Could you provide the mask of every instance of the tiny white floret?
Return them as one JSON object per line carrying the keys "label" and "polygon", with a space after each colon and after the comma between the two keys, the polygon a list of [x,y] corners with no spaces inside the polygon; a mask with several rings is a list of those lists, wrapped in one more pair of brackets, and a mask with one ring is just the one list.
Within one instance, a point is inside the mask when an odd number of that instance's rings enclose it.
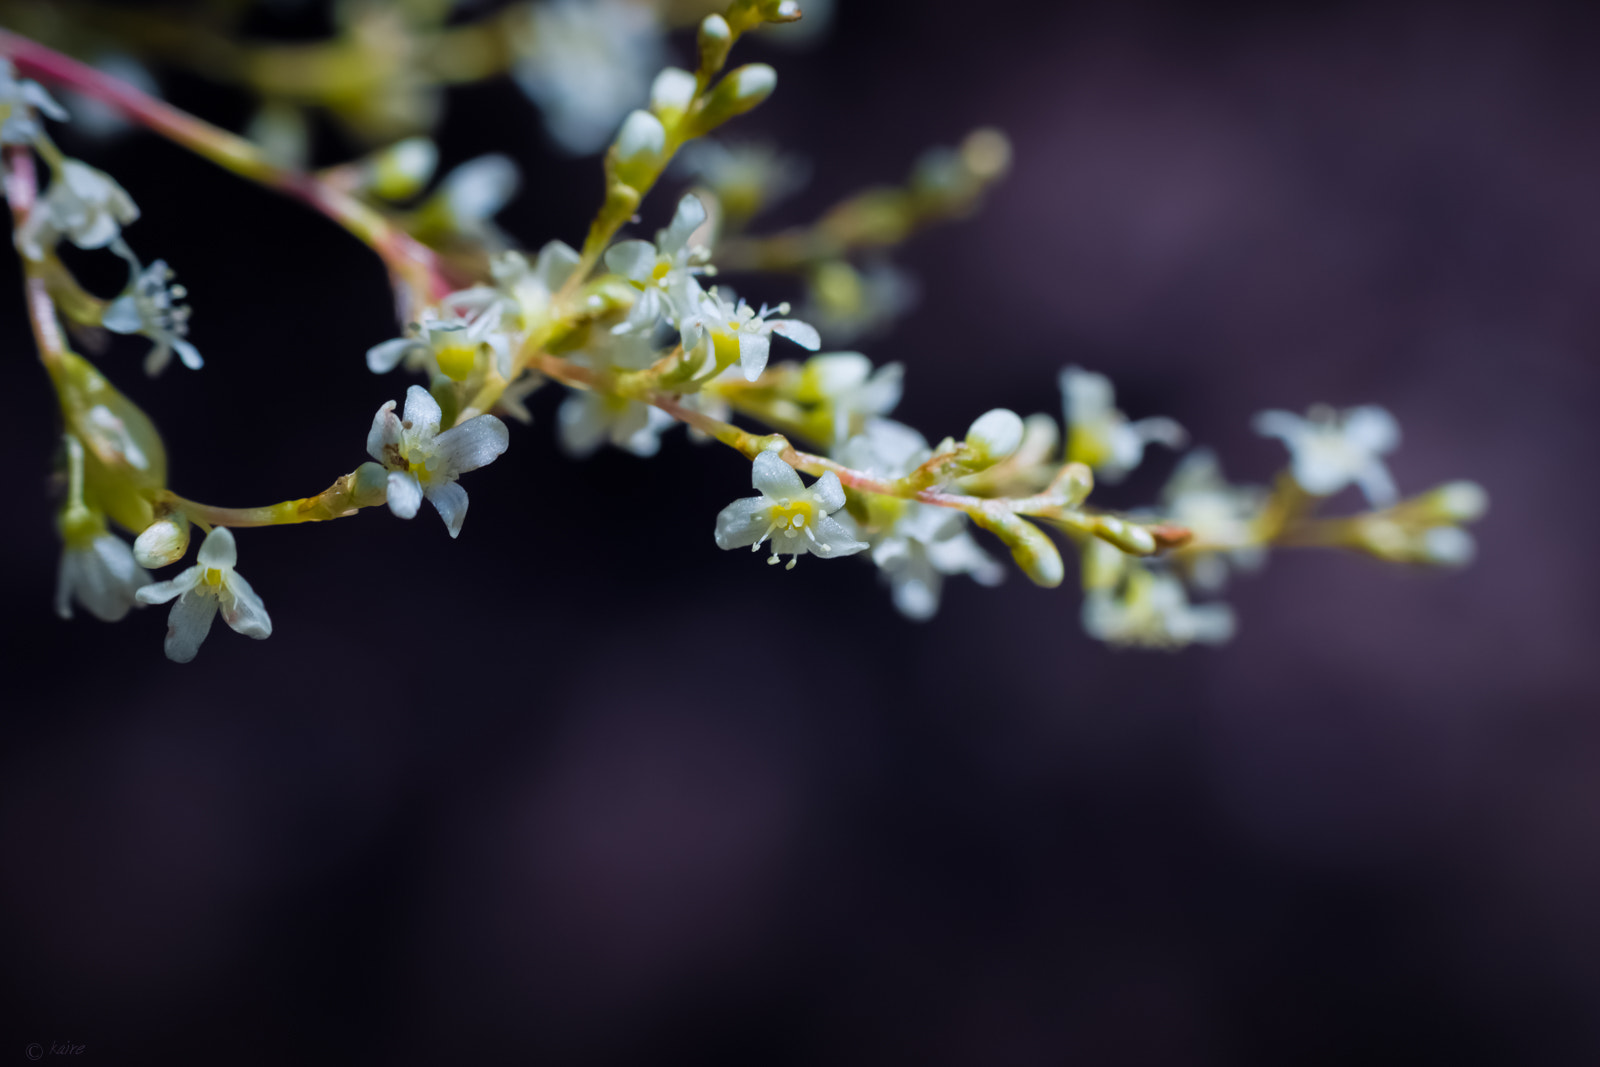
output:
{"label": "tiny white floret", "polygon": [[164,648],[169,659],[181,663],[192,661],[219,611],[227,624],[237,632],[256,639],[266,639],[272,632],[271,621],[259,596],[236,570],[237,552],[235,538],[226,527],[216,527],[208,534],[197,555],[197,564],[168,581],[146,586],[138,591],[138,598],[142,603],[157,604],[177,600],[170,613]]}
{"label": "tiny white floret", "polygon": [[831,515],[845,505],[845,494],[836,473],[827,470],[811,487],[804,486],[797,472],[774,452],[761,452],[753,461],[752,482],[760,495],[736,501],[719,512],[714,536],[719,548],[732,549],[750,545],[753,552],[770,540],[769,563],[776,564],[783,553],[792,556],[787,568],[792,569],[799,555],[811,553],[827,558],[851,555],[868,547]]}
{"label": "tiny white floret", "polygon": [[433,503],[443,519],[452,538],[458,537],[468,505],[467,493],[456,483],[459,475],[486,465],[507,450],[510,436],[503,422],[491,415],[478,415],[440,434],[441,408],[428,391],[414,384],[408,389],[403,419],[395,414],[396,402],[388,401],[375,415],[367,440],[367,452],[388,470],[387,504],[396,517],[414,518],[424,498]]}

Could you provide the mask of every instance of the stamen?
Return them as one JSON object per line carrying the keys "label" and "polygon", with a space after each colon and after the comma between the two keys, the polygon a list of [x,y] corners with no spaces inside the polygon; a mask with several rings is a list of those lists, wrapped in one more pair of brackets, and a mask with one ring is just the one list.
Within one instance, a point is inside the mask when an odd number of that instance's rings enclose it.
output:
{"label": "stamen", "polygon": [[785,568],[787,570],[793,570],[798,560],[798,556],[793,556]]}

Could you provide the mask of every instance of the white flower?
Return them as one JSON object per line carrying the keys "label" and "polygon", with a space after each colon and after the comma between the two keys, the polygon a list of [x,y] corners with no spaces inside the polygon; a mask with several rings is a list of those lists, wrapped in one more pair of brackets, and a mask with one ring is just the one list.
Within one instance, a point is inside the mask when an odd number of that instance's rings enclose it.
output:
{"label": "white flower", "polygon": [[663,315],[671,316],[675,327],[681,330],[683,319],[699,310],[702,294],[694,276],[708,271],[709,250],[702,245],[691,246],[689,242],[696,231],[706,220],[706,210],[698,198],[691,195],[682,198],[668,227],[658,233],[655,244],[640,239],[621,242],[605,252],[605,262],[608,269],[627,278],[642,291],[624,322],[614,327],[614,333],[651,331]]}
{"label": "white flower", "polygon": [[1190,555],[1180,550],[1179,556],[1195,586],[1213,592],[1226,583],[1227,571],[1224,554],[1240,569],[1257,569],[1265,559],[1265,550],[1257,541],[1253,527],[1268,494],[1260,487],[1230,485],[1223,476],[1215,454],[1208,449],[1195,449],[1183,457],[1163,491],[1162,517],[1193,532],[1194,543],[1219,550]]}
{"label": "white flower", "polygon": [[11,60],[0,57],[0,144],[15,145],[28,145],[36,139],[42,131],[36,112],[40,112],[57,121],[66,121],[69,115],[38,83],[30,79],[17,79]]}
{"label": "white flower", "polygon": [[872,538],[872,558],[890,583],[893,602],[901,613],[918,622],[930,619],[938,610],[944,576],[965,573],[982,585],[994,586],[1003,580],[1006,569],[983,551],[966,528],[966,516],[958,511],[917,502],[884,500],[891,505],[900,504],[899,513],[887,531]]}
{"label": "white flower", "polygon": [[140,212],[125,190],[110,176],[77,160],[67,158],[61,164],[42,201],[18,236],[19,248],[31,259],[37,260],[43,257],[41,242],[52,245],[63,235],[81,249],[105,248],[120,236],[121,226],[137,219]]}
{"label": "white flower", "polygon": [[714,195],[725,214],[736,220],[748,219],[762,209],[802,188],[808,181],[810,166],[801,158],[780,154],[771,144],[727,144],[700,138],[686,145],[680,155],[683,170],[700,178]]}
{"label": "white flower", "polygon": [[828,344],[845,344],[881,333],[915,306],[919,295],[919,286],[912,276],[889,262],[878,262],[859,270],[847,262],[840,260],[822,264],[808,276],[808,295],[802,311],[807,321],[813,322]]}
{"label": "white flower", "polygon": [[1315,405],[1304,418],[1285,411],[1276,410],[1259,413],[1252,424],[1259,435],[1280,438],[1290,450],[1293,479],[1307,492],[1319,496],[1333,495],[1352,483],[1359,486],[1373,507],[1388,507],[1399,498],[1395,484],[1380,456],[1397,448],[1401,437],[1398,423],[1390,413],[1379,406],[1362,406],[1339,412],[1327,405]]}
{"label": "white flower", "polygon": [[404,359],[409,369],[441,373],[455,381],[463,381],[476,369],[479,355],[487,351],[502,377],[509,373],[513,339],[503,328],[508,301],[498,290],[485,286],[474,287],[446,295],[435,308],[425,309],[418,322],[411,325],[412,336],[385,341],[369,349],[366,355],[367,364],[374,373],[387,373]]}
{"label": "white flower", "polygon": [[521,88],[543,111],[548,130],[561,147],[575,154],[588,154],[604,147],[626,113],[648,94],[653,73],[663,65],[664,33],[653,5],[620,0],[552,0],[532,7],[528,31],[512,44],[520,58],[513,72]]}
{"label": "white flower", "polygon": [[809,403],[826,403],[833,413],[833,442],[838,446],[861,432],[868,422],[888,414],[900,401],[903,388],[903,366],[897,362],[885,365],[875,371],[870,359],[858,352],[822,353],[807,360],[796,385],[795,399]]}
{"label": "white flower", "polygon": [[1184,430],[1172,419],[1160,417],[1129,421],[1126,415],[1115,407],[1113,386],[1105,376],[1070,365],[1060,373],[1060,386],[1064,396],[1066,421],[1069,427],[1067,458],[1090,466],[1105,482],[1116,483],[1140,464],[1147,444],[1160,443],[1176,449],[1188,440]]}
{"label": "white flower", "polygon": [[64,619],[72,618],[71,602],[75,599],[92,614],[108,623],[120,620],[136,602],[137,591],[151,581],[148,571],[138,565],[128,544],[106,531],[103,521],[98,524],[98,533],[67,536],[59,568],[55,604],[57,614]]}
{"label": "white flower", "polygon": [[[662,431],[676,425],[676,420],[665,412],[644,402],[595,391],[573,388],[558,410],[559,441],[569,455],[580,458],[593,454],[605,441],[641,457],[653,456],[660,448],[659,436]],[[641,370],[655,361],[657,352],[645,336],[634,334],[599,337],[595,346],[571,358],[573,362],[599,371],[614,367],[626,370]]]}
{"label": "white flower", "polygon": [[771,537],[770,563],[778,563],[780,554],[792,555],[787,568],[792,569],[799,555],[809,553],[831,558],[853,554],[869,547],[854,538],[848,529],[829,516],[845,504],[845,494],[837,476],[829,470],[807,489],[796,472],[774,452],[763,452],[754,459],[752,481],[760,496],[738,500],[723,509],[717,517],[715,539],[719,548],[730,549],[751,545],[753,552]]}
{"label": "white flower", "polygon": [[504,252],[490,260],[491,273],[497,289],[513,305],[519,328],[525,332],[539,326],[549,317],[552,297],[568,279],[580,261],[579,253],[561,241],[550,241],[542,248],[531,265],[522,253],[513,251]]}
{"label": "white flower", "polygon": [[[984,586],[992,586],[1003,580],[1006,570],[982,550],[967,529],[966,516],[960,512],[915,501],[872,494],[865,497],[872,558],[890,584],[893,603],[901,613],[918,622],[930,619],[938,610],[944,576],[965,573]],[[932,454],[924,438],[914,429],[888,419],[870,421],[863,432],[835,451],[840,462],[876,477],[893,480],[906,474]]]}
{"label": "white flower", "polygon": [[648,458],[659,452],[661,432],[677,424],[673,417],[653,406],[637,401],[595,392],[575,390],[564,399],[558,411],[558,426],[561,445],[568,454],[580,458],[591,455],[606,441],[637,456]]}
{"label": "white flower", "polygon": [[797,320],[766,320],[770,314],[788,314],[789,306],[786,302],[771,310],[765,304],[757,311],[740,299],[736,306],[724,300],[717,289],[713,289],[701,298],[699,311],[684,321],[684,348],[691,351],[699,346],[704,336],[711,337],[719,363],[731,364],[736,358],[747,381],[755,381],[765,368],[770,350],[770,335],[776,333],[811,351],[820,348],[820,337],[811,325]]}
{"label": "white flower", "polygon": [[155,342],[145,361],[145,372],[152,377],[159,374],[169,362],[175,349],[185,367],[198,371],[204,364],[196,347],[185,339],[191,309],[174,303],[187,294],[181,285],[168,285],[174,274],[162,259],[141,270],[138,260],[118,241],[117,250],[129,262],[131,276],[127,290],[107,306],[101,324],[107,329],[120,334],[139,334]]}
{"label": "white flower", "polygon": [[140,601],[150,604],[164,603],[178,598],[169,615],[165,652],[169,659],[180,663],[192,661],[204,640],[219,609],[225,622],[237,632],[256,639],[265,639],[272,633],[272,624],[261,600],[245,579],[236,572],[237,552],[234,537],[226,527],[215,527],[202,543],[197,556],[197,564],[170,580],[143,587],[137,594]]}
{"label": "white flower", "polygon": [[367,452],[388,470],[387,503],[396,517],[414,518],[424,497],[432,502],[444,520],[452,538],[458,537],[468,504],[467,494],[456,482],[460,474],[486,466],[506,450],[510,434],[500,419],[488,414],[476,416],[440,434],[441,409],[428,391],[414,384],[407,391],[403,420],[394,414],[396,403],[390,400],[376,413],[367,440]]}
{"label": "white flower", "polygon": [[[1131,565],[1120,592],[1105,588],[1090,588],[1085,595],[1082,612],[1083,626],[1091,636],[1114,645],[1176,649],[1192,643],[1221,644],[1230,640],[1236,627],[1231,607],[1222,603],[1190,604],[1181,582],[1171,574],[1159,573],[1141,565]],[[1118,551],[1110,546],[1104,547],[1113,553]]]}

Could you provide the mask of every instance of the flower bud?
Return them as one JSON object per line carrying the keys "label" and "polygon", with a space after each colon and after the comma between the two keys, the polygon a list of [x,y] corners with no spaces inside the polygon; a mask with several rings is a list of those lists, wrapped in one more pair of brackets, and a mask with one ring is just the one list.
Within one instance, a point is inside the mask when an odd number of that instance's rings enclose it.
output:
{"label": "flower bud", "polygon": [[438,162],[438,149],[431,139],[419,136],[403,139],[372,154],[366,161],[365,176],[373,193],[386,200],[403,200],[419,192],[433,176]]}
{"label": "flower bud", "polygon": [[445,178],[441,192],[451,220],[458,229],[470,230],[499,212],[514,196],[520,184],[520,174],[515,162],[502,154],[491,154],[470,160],[457,167]]}
{"label": "flower bud", "polygon": [[1054,588],[1062,583],[1064,576],[1064,566],[1059,552],[1051,539],[1036,525],[1009,511],[976,509],[969,512],[975,523],[999,537],[1008,547],[1016,563],[1034,583],[1046,588]]}
{"label": "flower bud", "polygon": [[616,176],[625,184],[636,189],[647,184],[652,171],[659,163],[665,148],[666,132],[660,120],[648,112],[636,109],[626,117],[614,144]]}
{"label": "flower bud", "polygon": [[1469,481],[1454,481],[1440,486],[1425,495],[1424,500],[1431,515],[1452,523],[1473,522],[1483,517],[1488,507],[1488,494],[1479,484]]}
{"label": "flower bud", "polygon": [[1145,527],[1108,515],[1095,516],[1090,532],[1127,553],[1140,556],[1153,554],[1158,546],[1155,537]]}
{"label": "flower bud", "polygon": [[355,508],[373,506],[385,502],[387,498],[387,469],[380,464],[370,461],[363,464],[354,472],[351,501]]}
{"label": "flower bud", "polygon": [[190,536],[190,523],[188,517],[180,511],[157,520],[144,530],[135,540],[133,551],[135,560],[142,566],[151,569],[157,569],[168,565],[183,557],[188,547]]}
{"label": "flower bud", "polygon": [[675,123],[690,106],[697,90],[697,83],[693,73],[674,67],[667,67],[660,72],[652,85],[650,97],[650,110],[666,124]]}
{"label": "flower bud", "polygon": [[1475,542],[1471,534],[1455,526],[1442,526],[1427,530],[1421,537],[1421,555],[1426,562],[1439,566],[1454,567],[1466,566],[1474,558],[1476,550]]}
{"label": "flower bud", "polygon": [[704,134],[731,119],[752,109],[766,99],[776,87],[776,71],[769,65],[754,62],[737,68],[725,76],[707,95],[703,109],[695,119],[695,134]]}
{"label": "flower bud", "polygon": [[972,423],[965,438],[965,444],[971,454],[968,463],[975,469],[982,469],[1007,458],[1017,451],[1023,440],[1024,426],[1021,417],[1008,409],[998,408],[985,413]]}
{"label": "flower bud", "polygon": [[698,43],[701,71],[708,76],[720,71],[725,63],[732,41],[731,28],[723,16],[719,14],[713,14],[706,17],[701,24],[698,33]]}

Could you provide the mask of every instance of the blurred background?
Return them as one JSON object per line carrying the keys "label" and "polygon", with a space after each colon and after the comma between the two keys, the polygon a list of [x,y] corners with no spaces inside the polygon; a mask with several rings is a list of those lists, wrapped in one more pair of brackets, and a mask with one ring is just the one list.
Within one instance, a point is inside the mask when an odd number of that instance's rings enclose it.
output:
{"label": "blurred background", "polygon": [[[938,438],[994,405],[1060,414],[1055,372],[1070,362],[1110,374],[1130,415],[1173,415],[1240,480],[1269,480],[1282,448],[1247,431],[1256,410],[1380,402],[1399,416],[1406,440],[1391,465],[1403,491],[1470,476],[1492,494],[1475,565],[1461,574],[1414,573],[1347,556],[1285,552],[1229,590],[1241,627],[1231,647],[1169,654],[1113,653],[1082,635],[1075,591],[951,582],[933,623],[904,622],[866,564],[805,561],[791,574],[712,544],[716,510],[749,490],[745,461],[671,433],[659,457],[567,460],[553,444],[555,386],[537,395],[505,458],[468,479],[472,513],[455,544],[432,514],[240,532],[240,566],[273,614],[273,638],[256,645],[218,626],[192,665],[162,658],[165,607],[110,625],[50,612],[58,553],[46,488],[56,430],[47,384],[33,357],[14,262],[0,264],[0,336],[11,361],[0,791],[0,1059],[70,1039],[98,1062],[981,1064],[1590,1064],[1600,1057],[1600,689],[1593,456],[1600,450],[1600,80],[1592,9],[1553,3],[1091,4],[981,5],[841,0],[826,37],[802,52],[755,40],[739,54],[779,67],[777,94],[730,133],[772,139],[812,162],[811,182],[765,223],[799,223],[863,184],[901,178],[922,149],[992,123],[1014,139],[1015,169],[975,218],[919,236],[897,258],[921,283],[919,309],[863,351],[909,367],[900,417]],[[117,176],[144,211],[128,240],[189,287],[205,370],[146,380],[120,337],[99,363],[163,427],[176,491],[217,504],[254,505],[314,493],[359,463],[370,415],[403,385],[367,372],[361,354],[394,330],[382,268],[328,222],[148,136],[94,143],[63,134],[68,149]],[[525,190],[499,220],[524,246],[581,238],[599,194],[598,163],[554,150],[530,102],[504,78],[450,91],[439,139],[446,164],[498,149],[522,164]],[[182,71],[158,70],[169,100],[234,129],[251,115],[249,98]],[[1174,462],[1159,450],[1110,504],[1150,500]],[[319,131],[317,163],[348,156],[332,127]],[[791,295],[736,279],[752,299]]]}

